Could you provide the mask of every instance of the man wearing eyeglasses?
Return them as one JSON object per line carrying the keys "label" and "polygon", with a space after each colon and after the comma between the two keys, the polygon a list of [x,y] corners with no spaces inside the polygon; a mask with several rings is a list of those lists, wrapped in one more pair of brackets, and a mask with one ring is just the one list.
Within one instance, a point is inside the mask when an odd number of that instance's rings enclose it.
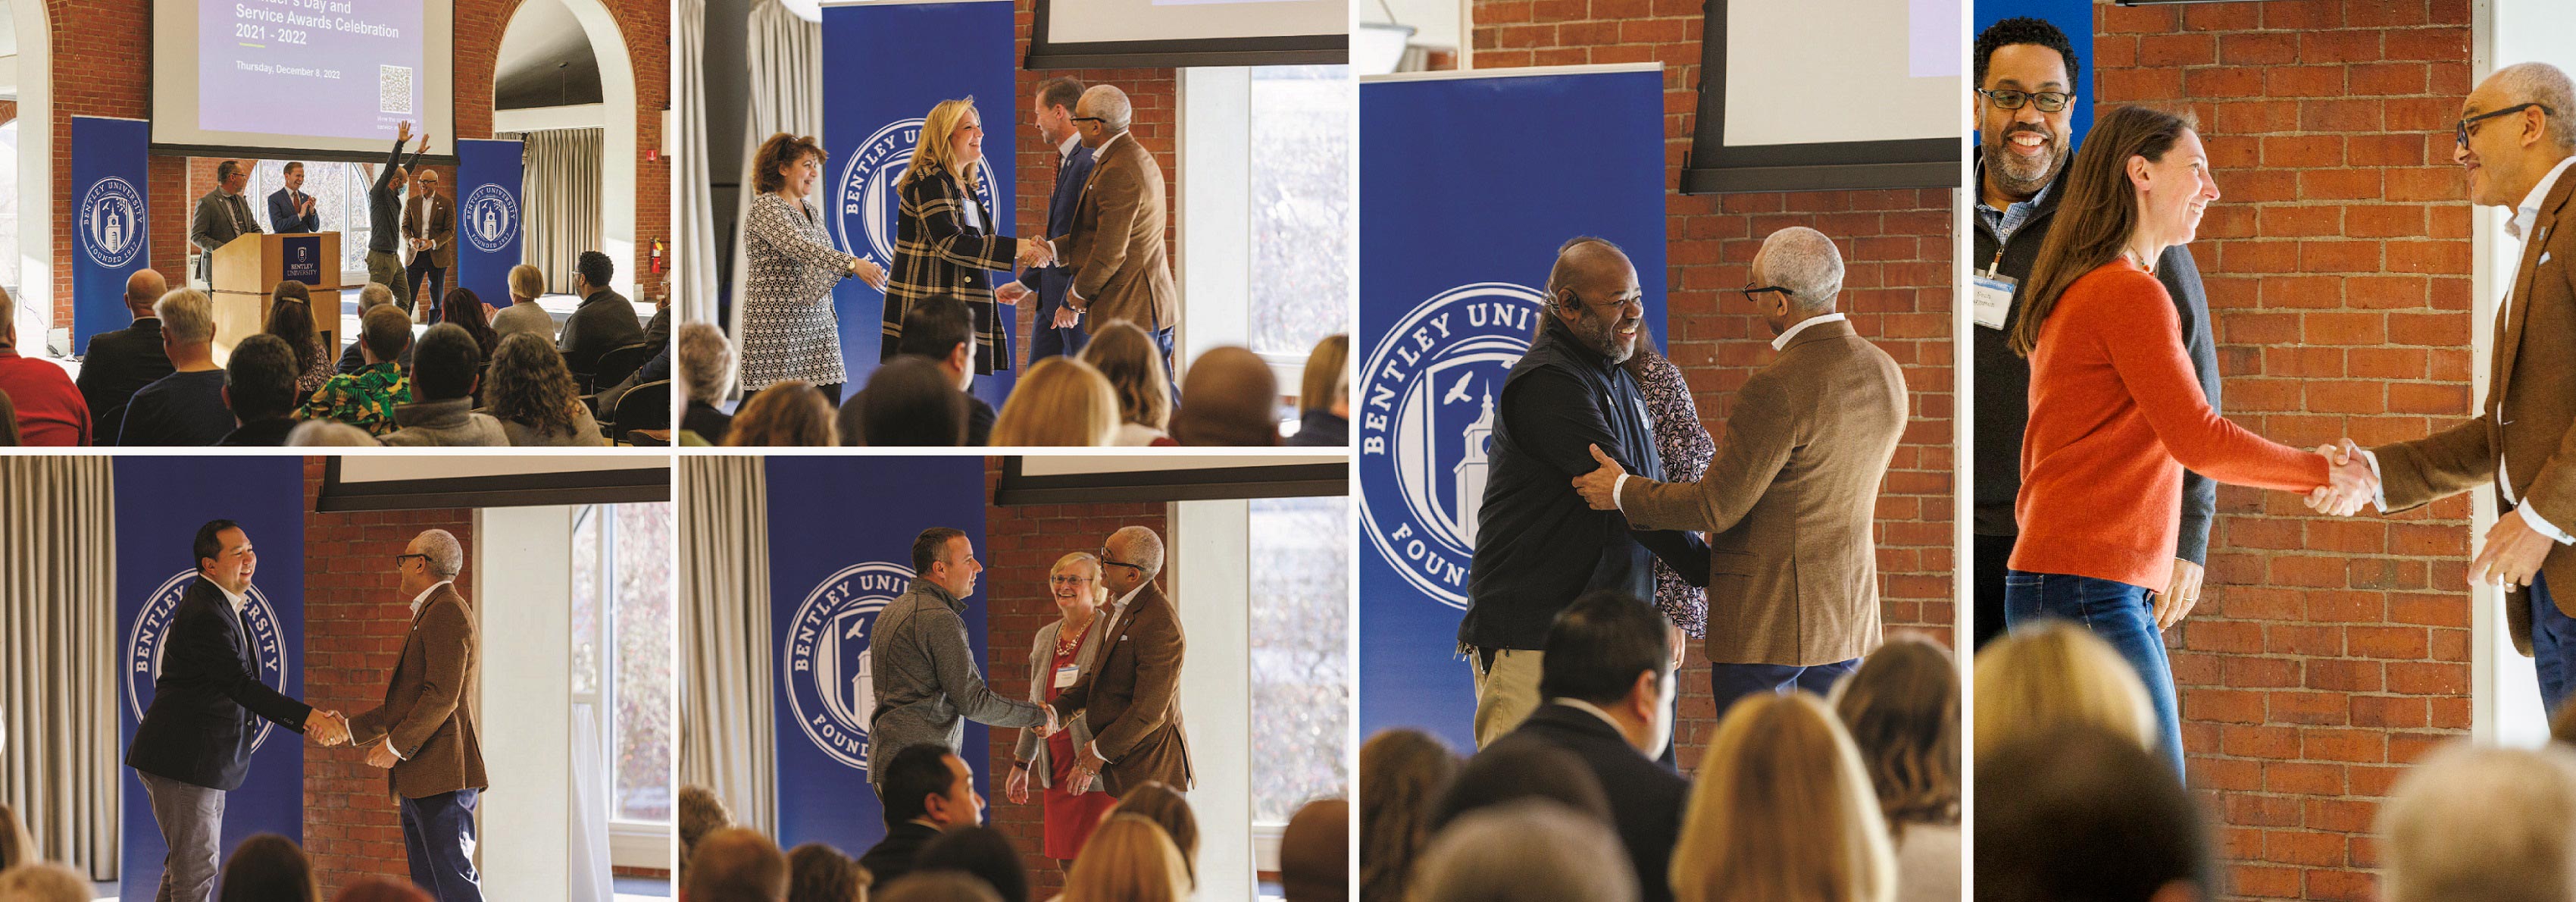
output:
{"label": "man wearing eyeglasses", "polygon": [[2566,601],[2555,600],[2552,584],[2576,587],[2576,532],[2576,461],[2563,451],[2576,437],[2576,310],[2576,278],[2570,260],[2576,253],[2576,219],[2576,179],[2566,174],[2576,159],[2576,87],[2565,72],[2545,63],[2524,63],[2500,68],[2466,98],[2454,130],[2454,159],[2466,170],[2470,202],[2515,211],[2505,231],[2521,243],[2520,264],[2497,317],[2488,392],[2480,415],[2424,438],[2362,451],[2345,438],[2345,453],[2364,453],[2382,478],[2376,505],[2381,511],[2399,511],[2491,483],[2497,491],[2499,515],[2467,570],[2468,581],[2529,590],[2505,605],[2511,636],[2521,653],[2533,656],[2544,710],[2558,711],[2576,686],[2576,592]]}
{"label": "man wearing eyeglasses", "polygon": [[389,783],[398,800],[411,879],[441,902],[479,902],[483,898],[474,861],[476,829],[474,813],[487,782],[476,726],[479,643],[472,611],[454,585],[463,565],[463,546],[449,531],[433,529],[418,534],[395,559],[400,595],[408,600],[410,625],[388,684],[383,704],[350,720],[351,742],[366,751],[366,764],[390,771]]}
{"label": "man wearing eyeglasses", "polygon": [[882,794],[885,770],[903,748],[936,742],[961,754],[966,720],[991,726],[1041,728],[1041,736],[1051,733],[1058,721],[1045,707],[993,691],[977,668],[963,615],[983,568],[963,530],[934,526],[918,535],[910,550],[915,577],[905,593],[885,605],[870,631],[867,660],[873,689],[874,711],[868,730],[868,778]]}
{"label": "man wearing eyeglasses", "polygon": [[[2079,57],[2063,32],[2042,19],[2019,17],[2001,20],[1980,34],[1974,46],[1975,107],[1979,134],[1971,293],[1974,343],[1973,637],[1978,646],[2004,633],[2004,572],[2018,533],[2014,507],[2020,484],[2020,450],[2028,419],[2029,365],[2006,341],[2019,312],[2019,289],[2031,272],[2053,221],[2071,145]],[[2184,474],[2176,556],[2167,586],[2152,597],[2159,628],[2175,625],[2198,601],[2216,498],[2216,483],[2188,470]],[[2213,411],[2221,406],[2219,375],[2207,299],[2192,255],[2178,244],[2162,253],[2152,270],[2175,305],[2197,379]]]}
{"label": "man wearing eyeglasses", "polygon": [[1109,618],[1097,635],[1105,643],[1096,654],[1093,666],[1050,704],[1050,717],[1070,724],[1077,715],[1093,739],[1076,750],[1071,789],[1077,793],[1088,792],[1096,778],[1104,791],[1116,797],[1147,781],[1159,781],[1186,793],[1195,782],[1177,692],[1185,651],[1185,640],[1175,606],[1152,581],[1164,564],[1164,542],[1151,529],[1130,526],[1112,533],[1099,554],[1104,586],[1117,600],[1100,616]]}
{"label": "man wearing eyeglasses", "polygon": [[1156,338],[1168,375],[1177,384],[1173,367],[1174,330],[1181,311],[1164,244],[1166,221],[1164,177],[1159,165],[1130,132],[1132,108],[1128,95],[1113,85],[1095,85],[1082,92],[1071,121],[1082,145],[1094,151],[1094,166],[1077,202],[1069,230],[1055,239],[1059,261],[1073,276],[1063,301],[1091,335],[1120,318],[1130,321]]}
{"label": "man wearing eyeglasses", "polygon": [[1693,585],[1705,585],[1710,561],[1705,543],[1692,533],[1637,529],[1616,512],[1592,511],[1568,481],[1600,467],[1589,449],[1599,446],[1630,472],[1650,479],[1664,478],[1652,420],[1637,382],[1622,365],[1634,354],[1643,329],[1644,299],[1634,265],[1614,243],[1581,236],[1562,245],[1546,283],[1547,301],[1532,345],[1498,385],[1484,385],[1493,413],[1487,479],[1477,516],[1467,583],[1469,604],[1457,635],[1476,687],[1475,735],[1480,748],[1514,729],[1539,706],[1542,652],[1553,619],[1577,598],[1594,589],[1614,589],[1636,598],[1654,597],[1653,560],[1660,558]]}

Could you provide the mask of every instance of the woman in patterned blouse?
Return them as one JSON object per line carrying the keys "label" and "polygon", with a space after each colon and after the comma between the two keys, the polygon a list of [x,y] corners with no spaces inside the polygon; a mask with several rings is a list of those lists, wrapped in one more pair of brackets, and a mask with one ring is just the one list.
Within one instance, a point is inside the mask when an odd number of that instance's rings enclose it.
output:
{"label": "woman in patterned blouse", "polygon": [[790,379],[811,383],[837,405],[845,378],[832,292],[840,279],[855,275],[879,289],[885,286],[884,268],[840,250],[825,227],[821,210],[812,198],[826,153],[813,138],[779,133],[765,140],[756,156],[756,196],[745,216],[746,284],[740,333],[741,386],[747,394]]}
{"label": "woman in patterned blouse", "polygon": [[900,196],[894,263],[883,312],[882,360],[896,356],[905,318],[913,302],[944,295],[962,300],[973,315],[977,337],[972,372],[982,374],[1011,369],[1010,332],[998,315],[991,271],[1043,264],[1052,259],[1052,248],[1044,239],[1017,239],[997,233],[998,211],[986,210],[978,196],[989,173],[983,156],[981,119],[970,98],[938,102],[926,117],[920,139],[897,186]]}
{"label": "woman in patterned blouse", "polygon": [[297,393],[299,397],[309,397],[336,373],[336,348],[326,348],[317,328],[307,287],[301,281],[280,281],[272,290],[272,300],[262,332],[282,338],[295,353],[298,368]]}
{"label": "woman in patterned blouse", "polygon": [[[1693,397],[1680,369],[1658,351],[1650,333],[1641,325],[1634,355],[1622,364],[1639,385],[1654,424],[1658,453],[1663,462],[1665,482],[1698,482],[1714,454],[1715,444],[1702,424]],[[1656,583],[1655,605],[1685,634],[1694,639],[1705,637],[1706,603],[1705,590],[1689,584],[1659,558],[1652,564]]]}

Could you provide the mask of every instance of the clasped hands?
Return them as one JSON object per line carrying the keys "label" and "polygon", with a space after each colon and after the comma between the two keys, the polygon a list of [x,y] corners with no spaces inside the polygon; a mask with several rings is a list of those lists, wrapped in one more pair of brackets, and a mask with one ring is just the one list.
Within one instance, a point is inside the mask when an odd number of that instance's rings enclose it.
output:
{"label": "clasped hands", "polygon": [[[317,708],[307,718],[304,731],[318,746],[327,747],[354,743],[347,716],[336,711]],[[394,751],[389,736],[368,747],[366,763],[380,769],[390,769],[401,760],[398,754]]]}
{"label": "clasped hands", "polygon": [[2330,483],[2313,490],[2306,496],[2305,502],[2312,510],[2332,516],[2350,516],[2377,497],[2380,483],[2379,476],[2357,444],[2347,437],[2338,444],[2320,445],[2315,451],[2328,458],[2330,466]]}
{"label": "clasped hands", "polygon": [[[1107,764],[1098,754],[1091,743],[1078,747],[1069,785],[1069,790],[1077,795],[1088,792],[1097,775]],[[1007,778],[1005,788],[1005,796],[1015,804],[1025,804],[1028,796],[1028,770],[1025,765],[1015,764]],[[1051,706],[1045,708],[1048,720],[1043,726],[1030,728],[1041,738],[1050,738],[1065,727],[1057,713]]]}
{"label": "clasped hands", "polygon": [[[2512,588],[2530,585],[2555,542],[2532,527],[2518,511],[2500,516],[2486,534],[2467,571],[2467,582]],[[2326,455],[2333,467],[2333,484],[2311,491],[2305,501],[2311,509],[2337,517],[2354,514],[2377,497],[2381,479],[2356,444],[2348,438],[2337,445],[2320,446],[2318,452]]]}
{"label": "clasped hands", "polygon": [[1018,240],[1018,248],[1016,259],[1019,268],[1042,267],[1053,264],[1056,257],[1054,246],[1050,240],[1042,238],[1024,238]]}

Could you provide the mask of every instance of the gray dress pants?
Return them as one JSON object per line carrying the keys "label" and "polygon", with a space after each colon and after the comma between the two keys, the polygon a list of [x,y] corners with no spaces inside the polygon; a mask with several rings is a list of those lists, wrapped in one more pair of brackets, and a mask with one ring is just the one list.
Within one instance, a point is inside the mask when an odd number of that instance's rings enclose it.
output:
{"label": "gray dress pants", "polygon": [[137,771],[168,849],[155,902],[206,902],[211,899],[219,867],[220,839],[226,792]]}

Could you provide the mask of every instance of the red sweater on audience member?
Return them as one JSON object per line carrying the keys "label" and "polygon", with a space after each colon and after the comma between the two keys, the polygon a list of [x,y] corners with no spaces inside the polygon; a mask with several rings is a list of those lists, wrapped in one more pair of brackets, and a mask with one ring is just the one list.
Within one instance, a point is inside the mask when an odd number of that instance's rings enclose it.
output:
{"label": "red sweater on audience member", "polygon": [[24,446],[83,446],[92,444],[92,425],[86,402],[65,370],[48,360],[21,357],[14,348],[0,348],[0,392],[6,392],[15,410]]}
{"label": "red sweater on audience member", "polygon": [[2030,414],[2021,452],[2022,483],[2015,504],[2020,533],[2008,564],[2013,570],[2100,578],[2160,591],[2169,583],[2176,549],[2182,473],[2185,467],[2219,482],[2303,493],[2330,482],[2326,456],[2268,441],[2226,420],[2210,407],[2193,373],[2174,305],[2157,278],[2124,257],[2081,277],[2067,288],[2047,320],[2031,355]]}

